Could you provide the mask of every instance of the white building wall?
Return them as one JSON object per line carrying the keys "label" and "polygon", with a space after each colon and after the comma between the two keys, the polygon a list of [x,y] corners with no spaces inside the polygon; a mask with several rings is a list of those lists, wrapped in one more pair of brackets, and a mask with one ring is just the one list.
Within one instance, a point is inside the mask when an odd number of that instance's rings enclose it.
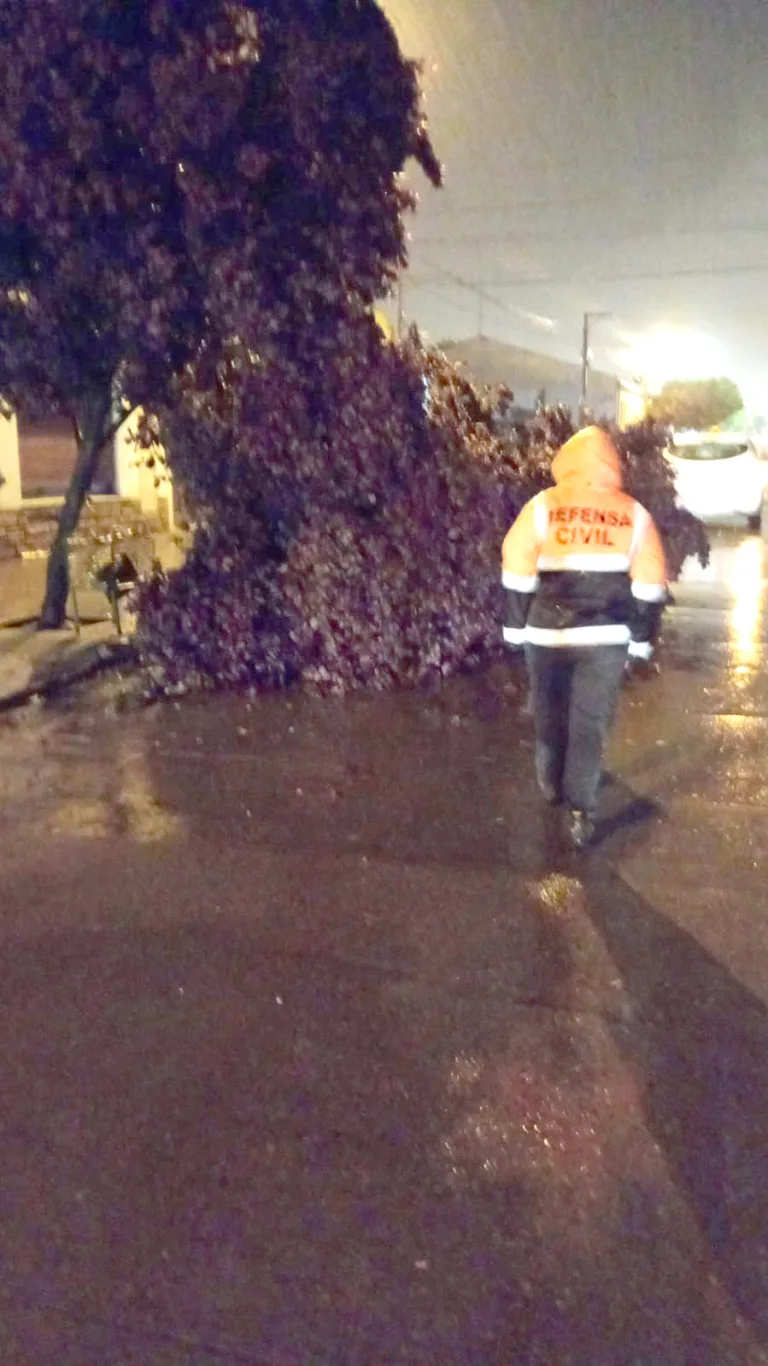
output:
{"label": "white building wall", "polygon": [[167,525],[173,527],[173,490],[170,474],[162,459],[162,447],[157,447],[155,465],[150,469],[146,462],[147,453],[139,450],[134,440],[141,414],[138,410],[124,422],[116,434],[114,441],[115,479],[115,491],[119,496],[139,503],[142,511],[148,515],[157,515],[163,502],[167,507]]}
{"label": "white building wall", "polygon": [[21,473],[17,417],[13,414],[8,417],[0,415],[0,509],[16,510],[21,506],[22,499]]}

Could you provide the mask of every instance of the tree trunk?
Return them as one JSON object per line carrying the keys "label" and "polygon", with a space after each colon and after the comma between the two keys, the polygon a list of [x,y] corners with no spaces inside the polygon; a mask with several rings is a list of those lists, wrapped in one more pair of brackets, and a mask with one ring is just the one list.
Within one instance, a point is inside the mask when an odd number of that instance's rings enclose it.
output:
{"label": "tree trunk", "polygon": [[59,519],[56,535],[49,555],[45,596],[37,629],[61,629],[65,624],[70,583],[68,539],[76,530],[82,508],[96,472],[100,456],[108,442],[114,436],[116,428],[112,420],[112,401],[111,386],[107,383],[103,390],[85,395],[76,405],[74,421],[77,444],[76,462]]}

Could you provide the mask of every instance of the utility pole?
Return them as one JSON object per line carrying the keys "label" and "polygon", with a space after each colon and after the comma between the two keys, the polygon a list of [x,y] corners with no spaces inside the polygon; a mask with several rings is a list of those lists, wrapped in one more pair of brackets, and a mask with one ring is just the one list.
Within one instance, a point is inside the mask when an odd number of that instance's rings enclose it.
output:
{"label": "utility pole", "polygon": [[602,312],[584,312],[583,319],[581,361],[581,381],[580,404],[582,410],[586,408],[587,402],[590,361],[590,329],[592,320],[610,317],[610,313]]}
{"label": "utility pole", "polygon": [[589,357],[590,315],[585,311],[583,318],[581,361],[580,406],[582,410],[586,407],[586,401],[588,389]]}

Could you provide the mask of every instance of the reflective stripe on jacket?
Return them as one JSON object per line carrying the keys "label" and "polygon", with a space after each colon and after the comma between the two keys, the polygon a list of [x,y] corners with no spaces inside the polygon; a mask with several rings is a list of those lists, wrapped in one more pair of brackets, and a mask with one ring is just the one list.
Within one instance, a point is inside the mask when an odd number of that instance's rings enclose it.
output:
{"label": "reflective stripe on jacket", "polygon": [[610,437],[599,428],[589,426],[565,444],[552,464],[555,485],[529,500],[505,538],[502,550],[502,580],[508,591],[508,615],[503,637],[511,646],[528,642],[548,646],[628,643],[631,654],[650,657],[666,597],[666,565],[660,538],[649,512],[622,490],[619,455]]}

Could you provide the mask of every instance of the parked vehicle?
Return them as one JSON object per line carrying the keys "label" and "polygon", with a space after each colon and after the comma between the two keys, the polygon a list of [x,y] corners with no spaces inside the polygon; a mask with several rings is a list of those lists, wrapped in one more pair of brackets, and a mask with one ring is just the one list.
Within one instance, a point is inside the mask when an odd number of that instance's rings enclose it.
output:
{"label": "parked vehicle", "polygon": [[745,517],[751,530],[759,530],[761,523],[768,469],[760,460],[751,439],[732,433],[687,431],[675,433],[666,453],[675,471],[678,503],[703,519],[737,516]]}

